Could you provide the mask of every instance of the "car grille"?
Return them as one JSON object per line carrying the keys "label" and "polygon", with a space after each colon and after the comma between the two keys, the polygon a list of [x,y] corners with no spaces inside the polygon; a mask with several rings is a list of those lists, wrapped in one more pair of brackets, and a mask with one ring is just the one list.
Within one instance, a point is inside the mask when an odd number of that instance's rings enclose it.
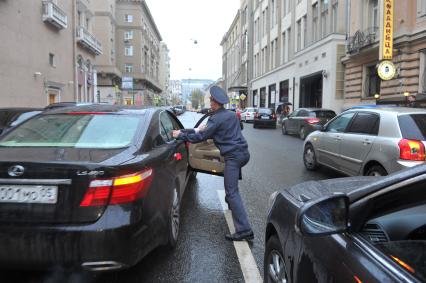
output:
{"label": "car grille", "polygon": [[362,231],[361,230],[361,234],[369,240],[374,243],[380,243],[387,242],[389,241],[388,237],[384,231],[379,225],[375,224],[366,224]]}

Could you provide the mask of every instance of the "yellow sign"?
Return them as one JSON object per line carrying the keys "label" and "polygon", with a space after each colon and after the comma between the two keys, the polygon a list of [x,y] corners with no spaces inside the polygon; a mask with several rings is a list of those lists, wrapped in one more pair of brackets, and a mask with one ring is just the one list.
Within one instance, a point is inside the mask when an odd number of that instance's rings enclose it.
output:
{"label": "yellow sign", "polygon": [[380,60],[392,60],[393,56],[393,24],[394,4],[394,0],[384,0],[383,15],[383,24],[382,35],[380,43]]}
{"label": "yellow sign", "polygon": [[246,99],[246,95],[242,94],[238,97],[242,100],[245,100]]}
{"label": "yellow sign", "polygon": [[381,79],[386,81],[389,80],[393,79],[396,73],[396,68],[394,64],[390,61],[383,61],[379,64],[378,69],[378,74]]}

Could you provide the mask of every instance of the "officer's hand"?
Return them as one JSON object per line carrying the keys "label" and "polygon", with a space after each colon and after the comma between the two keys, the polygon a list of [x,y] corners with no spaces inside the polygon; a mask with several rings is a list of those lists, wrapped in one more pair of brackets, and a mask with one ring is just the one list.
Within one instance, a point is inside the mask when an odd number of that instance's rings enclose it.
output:
{"label": "officer's hand", "polygon": [[181,132],[180,130],[176,130],[172,131],[172,134],[173,138],[178,138],[178,137]]}

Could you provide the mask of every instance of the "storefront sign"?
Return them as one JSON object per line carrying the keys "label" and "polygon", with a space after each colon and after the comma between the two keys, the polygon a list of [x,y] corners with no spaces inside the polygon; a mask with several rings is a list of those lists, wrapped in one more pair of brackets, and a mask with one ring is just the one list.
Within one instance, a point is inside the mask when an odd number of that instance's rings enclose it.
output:
{"label": "storefront sign", "polygon": [[378,69],[378,74],[381,79],[386,81],[394,78],[396,72],[396,68],[394,64],[390,61],[383,61],[379,64]]}
{"label": "storefront sign", "polygon": [[394,4],[394,0],[384,0],[383,15],[383,23],[382,36],[380,42],[380,60],[392,60],[393,46],[393,24]]}

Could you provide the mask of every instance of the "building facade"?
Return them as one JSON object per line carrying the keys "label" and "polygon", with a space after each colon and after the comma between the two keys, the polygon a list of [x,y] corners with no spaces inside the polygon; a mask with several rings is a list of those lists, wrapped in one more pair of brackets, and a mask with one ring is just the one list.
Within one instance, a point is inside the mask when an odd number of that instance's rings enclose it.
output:
{"label": "building facade", "polygon": [[116,18],[117,24],[116,29],[117,65],[123,76],[129,79],[132,84],[122,84],[122,98],[124,104],[149,105],[159,104],[161,89],[159,82],[160,40],[162,40],[161,36],[152,17],[148,7],[144,0],[117,0],[116,5]]}
{"label": "building facade", "polygon": [[172,97],[172,95],[170,85],[170,63],[169,50],[167,46],[164,42],[160,42],[160,55],[159,74],[159,78],[160,86],[162,90],[161,96],[162,104],[167,105],[169,105],[171,101]]}
{"label": "building facade", "polygon": [[76,81],[74,64],[76,57],[74,56],[76,48],[73,21],[75,5],[72,1],[0,1],[0,50],[0,83],[3,87],[0,95],[1,107],[31,106],[42,107],[52,102],[65,101],[75,101],[75,82]]}
{"label": "building facade", "polygon": [[426,0],[400,1],[394,1],[393,61],[397,70],[395,77],[388,81],[382,81],[377,74],[377,66],[379,62],[379,48],[380,32],[383,27],[383,2],[376,0],[351,0],[348,27],[347,54],[343,61],[345,68],[345,79],[344,108],[360,104],[391,103],[400,104],[406,102],[407,98],[404,94],[414,95],[426,93],[426,4]]}
{"label": "building facade", "polygon": [[179,80],[170,80],[171,96],[172,96],[171,100],[171,104],[174,105],[182,103],[182,82]]}
{"label": "building facade", "polygon": [[[234,46],[238,46],[233,40],[239,41],[239,48],[235,48],[239,54],[237,61],[233,55],[224,56],[226,84],[228,91],[233,91],[237,87],[244,84],[244,75],[248,76],[249,81],[245,106],[266,107],[276,108],[279,103],[288,102],[292,103],[294,108],[305,107],[321,107],[341,111],[343,107],[343,78],[344,72],[341,58],[345,56],[345,25],[346,1],[342,0],[250,0],[241,2],[239,21],[240,25],[240,32],[235,20],[232,26],[237,34],[235,38],[229,30],[221,44],[229,46],[226,50],[232,50]],[[229,58],[236,61],[238,71],[233,76],[234,70],[229,71]],[[233,81],[236,77],[240,81],[236,85]]]}

